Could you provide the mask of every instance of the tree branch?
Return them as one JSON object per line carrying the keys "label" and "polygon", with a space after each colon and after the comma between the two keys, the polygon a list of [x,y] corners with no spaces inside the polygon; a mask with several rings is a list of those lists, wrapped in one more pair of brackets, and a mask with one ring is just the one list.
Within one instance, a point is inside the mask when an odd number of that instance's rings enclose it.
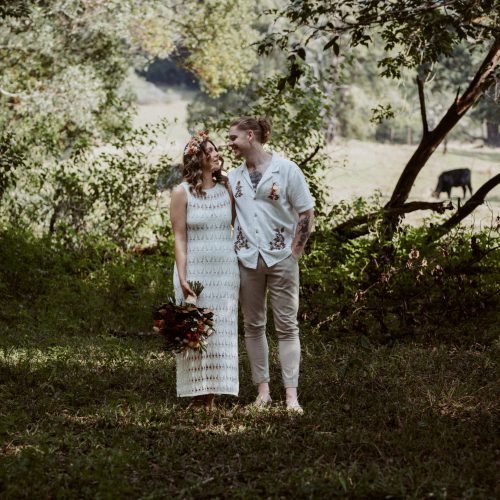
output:
{"label": "tree branch", "polygon": [[383,209],[379,211],[368,214],[357,216],[333,228],[332,232],[344,233],[345,231],[370,222],[377,219],[380,219],[386,216],[394,216],[409,213],[420,210],[431,210],[441,214],[448,210],[453,209],[453,205],[449,202],[438,202],[412,201],[402,206],[388,209]]}
{"label": "tree branch", "polygon": [[305,159],[299,164],[298,165],[301,169],[311,160],[313,159],[315,155],[319,152],[320,148],[320,145],[318,144],[313,152]]}
{"label": "tree branch", "polygon": [[495,40],[464,94],[456,100],[450,107],[439,123],[431,132],[423,136],[419,145],[405,167],[395,187],[391,198],[385,208],[392,208],[403,205],[407,199],[417,176],[428,160],[446,136],[452,130],[462,117],[479,98],[481,94],[491,83],[491,76],[500,59],[500,35]]}
{"label": "tree branch", "polygon": [[419,7],[412,6],[398,11],[397,9],[386,13],[382,13],[376,8],[374,14],[366,15],[356,21],[351,20],[348,16],[342,15],[340,20],[334,25],[325,24],[322,26],[308,23],[312,16],[310,11],[302,8],[297,16],[297,10],[293,7],[287,7],[280,12],[280,17],[287,17],[297,22],[297,18],[300,26],[314,30],[316,37],[318,32],[325,33],[337,34],[363,28],[369,28],[374,25],[381,25],[397,17],[399,23],[402,24],[409,19],[413,19],[416,15],[430,12],[448,7],[458,3],[458,0],[449,0],[447,1],[432,3],[425,3]]}
{"label": "tree branch", "polygon": [[460,117],[476,102],[482,92],[492,84],[490,80],[495,68],[498,64],[500,60],[500,35],[497,34],[497,37],[480,67],[473,79],[464,93],[459,99],[457,105],[457,111]]}
{"label": "tree branch", "polygon": [[420,106],[423,130],[423,135],[426,136],[429,132],[427,119],[426,112],[426,107],[424,89],[424,83],[422,79],[417,75],[416,81],[417,81]]}
{"label": "tree branch", "polygon": [[480,205],[484,203],[485,196],[495,187],[500,183],[500,174],[497,174],[480,187],[472,197],[461,207],[455,212],[452,217],[429,233],[427,238],[427,242],[431,242],[437,240],[449,231],[471,213]]}

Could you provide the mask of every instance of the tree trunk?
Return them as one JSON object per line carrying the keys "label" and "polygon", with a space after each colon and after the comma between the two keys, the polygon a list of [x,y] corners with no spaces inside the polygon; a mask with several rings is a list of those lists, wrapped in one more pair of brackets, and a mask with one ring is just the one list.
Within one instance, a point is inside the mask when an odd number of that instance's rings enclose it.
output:
{"label": "tree trunk", "polygon": [[486,144],[490,146],[496,147],[500,147],[500,124],[489,121],[486,121]]}
{"label": "tree trunk", "polygon": [[403,205],[407,199],[417,176],[429,158],[447,135],[478,99],[484,90],[492,84],[490,77],[500,59],[500,37],[495,41],[469,86],[461,97],[457,97],[435,129],[427,132],[425,128],[420,143],[404,169],[398,181],[391,198],[385,208],[394,208]]}
{"label": "tree trunk", "polygon": [[407,126],[407,137],[406,141],[407,145],[412,145],[413,142],[412,137],[412,128],[409,126]]}

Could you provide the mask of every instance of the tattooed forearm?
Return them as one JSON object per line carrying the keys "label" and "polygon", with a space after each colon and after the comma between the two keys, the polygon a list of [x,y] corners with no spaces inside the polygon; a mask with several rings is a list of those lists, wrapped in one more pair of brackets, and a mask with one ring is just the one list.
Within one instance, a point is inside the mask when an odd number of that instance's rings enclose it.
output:
{"label": "tattooed forearm", "polygon": [[304,250],[307,241],[311,233],[314,219],[314,213],[313,209],[300,213],[295,233],[294,239],[292,243],[292,252],[296,257],[300,255]]}
{"label": "tattooed forearm", "polygon": [[298,223],[296,234],[300,235],[296,243],[296,247],[303,247],[305,244],[310,234],[310,226],[311,216],[307,215],[300,219]]}

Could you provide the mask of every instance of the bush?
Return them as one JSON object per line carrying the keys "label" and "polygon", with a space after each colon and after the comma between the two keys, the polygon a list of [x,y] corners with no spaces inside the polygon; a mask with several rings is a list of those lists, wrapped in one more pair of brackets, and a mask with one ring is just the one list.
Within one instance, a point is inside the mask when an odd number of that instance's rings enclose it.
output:
{"label": "bush", "polygon": [[[129,133],[126,138],[119,140],[102,152],[81,152],[54,164],[48,162],[35,166],[21,176],[16,186],[0,171],[0,198],[3,211],[1,219],[3,223],[28,228],[42,234],[49,234],[70,246],[78,246],[79,242],[95,235],[118,244],[124,249],[160,238],[159,233],[165,225],[166,204],[168,200],[159,185],[159,179],[171,166],[171,159],[159,145],[158,135],[168,129],[169,123],[165,120],[153,126],[146,126]],[[1,200],[2,189],[5,184],[5,197]]]}
{"label": "bush", "polygon": [[94,335],[112,331],[122,331],[133,332],[151,330],[151,307],[164,299],[171,293],[171,279],[173,264],[172,239],[168,234],[153,255],[144,256],[138,253],[124,251],[115,244],[94,238],[81,241],[78,249],[68,249],[48,238],[37,238],[29,233],[5,228],[0,234],[0,328],[4,331],[10,330],[24,332],[25,336],[35,336],[41,339],[64,335]]}
{"label": "bush", "polygon": [[[499,284],[500,254],[498,244],[498,228],[489,228],[477,233],[470,229],[462,227],[457,228],[434,243],[425,242],[430,227],[402,226],[390,241],[380,248],[376,225],[368,236],[345,242],[333,233],[330,220],[324,219],[319,222],[310,244],[310,251],[303,261],[301,293],[302,301],[302,318],[309,321],[314,329],[332,335],[351,333],[379,341],[392,341],[407,336],[413,339],[417,338],[447,336],[456,340],[462,335],[462,340],[491,340],[490,335],[494,335],[494,328],[487,329],[495,324],[499,303]],[[333,213],[350,212],[353,216],[365,209],[362,199],[357,204],[335,208]]]}

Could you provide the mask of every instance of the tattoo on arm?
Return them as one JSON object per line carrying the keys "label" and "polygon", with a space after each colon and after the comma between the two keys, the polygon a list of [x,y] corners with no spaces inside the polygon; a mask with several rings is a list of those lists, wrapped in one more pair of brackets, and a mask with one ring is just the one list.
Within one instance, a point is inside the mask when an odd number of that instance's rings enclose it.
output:
{"label": "tattoo on arm", "polygon": [[297,247],[303,247],[305,244],[310,234],[310,216],[306,216],[299,220],[297,227],[297,231],[300,235],[300,236],[296,244]]}

